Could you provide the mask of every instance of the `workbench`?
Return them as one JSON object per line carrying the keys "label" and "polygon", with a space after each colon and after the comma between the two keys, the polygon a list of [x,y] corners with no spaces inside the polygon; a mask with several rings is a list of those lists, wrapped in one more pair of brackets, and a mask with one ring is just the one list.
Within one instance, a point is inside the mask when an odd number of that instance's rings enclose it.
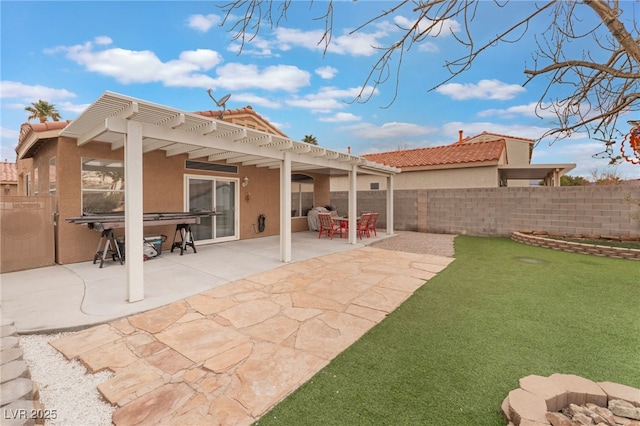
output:
{"label": "workbench", "polygon": [[[66,218],[66,222],[77,224],[85,224],[91,229],[102,233],[93,260],[94,265],[99,259],[101,269],[107,257],[112,257],[113,261],[118,261],[123,265],[123,258],[112,230],[125,227],[125,219],[124,212],[99,214],[87,213],[79,217]],[[143,226],[177,225],[171,249],[172,253],[175,248],[180,248],[181,256],[187,247],[191,247],[196,254],[196,249],[190,226],[192,224],[199,224],[202,217],[215,216],[221,214],[211,211],[201,212],[170,212],[148,213],[143,214]],[[179,235],[180,240],[176,241]]]}

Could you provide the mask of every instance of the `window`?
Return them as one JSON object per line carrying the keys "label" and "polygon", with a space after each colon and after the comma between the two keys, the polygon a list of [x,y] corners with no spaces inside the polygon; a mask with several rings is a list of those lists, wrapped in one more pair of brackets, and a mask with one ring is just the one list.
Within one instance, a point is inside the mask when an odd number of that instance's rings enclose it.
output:
{"label": "window", "polygon": [[55,195],[57,187],[57,179],[56,158],[54,157],[49,160],[49,195]]}
{"label": "window", "polygon": [[33,193],[34,195],[38,195],[39,191],[39,183],[38,172],[38,168],[34,168],[33,175]]}
{"label": "window", "polygon": [[314,179],[308,176],[300,174],[293,174],[291,178],[291,189],[292,193],[291,206],[291,217],[300,217],[307,216],[308,211],[314,206]]}
{"label": "window", "polygon": [[104,213],[122,211],[124,210],[125,195],[124,186],[124,169],[123,162],[119,160],[112,160],[88,158],[82,158],[82,209],[83,213]]}
{"label": "window", "polygon": [[379,183],[377,182],[374,182],[370,183],[370,190],[379,190]]}
{"label": "window", "polygon": [[26,173],[24,178],[25,184],[25,194],[28,196],[32,195],[31,179],[31,175],[30,173]]}

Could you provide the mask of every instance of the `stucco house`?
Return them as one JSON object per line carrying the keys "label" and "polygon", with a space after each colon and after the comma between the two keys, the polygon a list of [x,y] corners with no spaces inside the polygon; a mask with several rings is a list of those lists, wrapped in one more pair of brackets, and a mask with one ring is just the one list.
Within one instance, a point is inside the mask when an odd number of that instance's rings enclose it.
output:
{"label": "stucco house", "polygon": [[[470,137],[464,137],[461,130],[458,141],[448,145],[387,152],[363,155],[366,159],[401,169],[402,173],[394,180],[395,189],[487,188],[505,186],[529,186],[531,180],[541,180],[548,186],[559,186],[561,176],[575,168],[576,164],[531,164],[535,140],[486,132]],[[361,176],[358,181],[358,190],[386,190],[385,182],[373,176]],[[332,191],[344,191],[348,187],[345,179],[338,177],[332,179]]]}
{"label": "stucco house", "polygon": [[[99,234],[85,226],[69,223],[65,219],[89,213],[124,212],[127,226],[119,232],[127,238],[127,257],[141,260],[127,263],[129,285],[142,279],[142,235],[164,234],[172,238],[176,226],[150,227],[143,223],[143,214],[150,212],[181,212],[215,210],[219,215],[202,218],[201,223],[192,226],[195,241],[201,244],[274,235],[281,235],[281,261],[291,261],[291,233],[309,229],[304,212],[314,206],[322,206],[330,203],[330,176],[345,176],[355,186],[357,175],[373,173],[384,179],[393,179],[399,169],[359,157],[290,139],[250,107],[232,110],[188,112],[106,91],[75,120],[68,122],[50,122],[22,125],[17,147],[19,195],[34,194],[55,196],[57,207],[56,262],[63,264],[93,259]],[[356,216],[356,198],[354,190],[349,208],[352,217]],[[258,219],[262,214],[265,219],[264,230],[258,226]],[[393,211],[391,197],[387,207],[392,221]],[[140,299],[142,295],[138,288],[130,299]],[[356,243],[355,226],[354,230],[348,242]]]}
{"label": "stucco house", "polygon": [[14,196],[18,194],[18,179],[16,163],[9,162],[5,158],[4,162],[0,162],[0,187],[2,188],[0,191],[0,195],[7,196]]}

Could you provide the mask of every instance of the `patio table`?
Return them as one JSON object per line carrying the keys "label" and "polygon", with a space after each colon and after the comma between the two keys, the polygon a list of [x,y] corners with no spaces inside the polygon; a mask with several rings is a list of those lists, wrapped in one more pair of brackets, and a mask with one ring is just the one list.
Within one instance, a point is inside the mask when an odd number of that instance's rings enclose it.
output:
{"label": "patio table", "polygon": [[[348,228],[349,218],[347,217],[334,217],[333,220],[338,223],[341,229],[341,231],[347,231],[348,233]],[[356,219],[356,223],[359,223],[361,219],[362,218],[358,217]]]}

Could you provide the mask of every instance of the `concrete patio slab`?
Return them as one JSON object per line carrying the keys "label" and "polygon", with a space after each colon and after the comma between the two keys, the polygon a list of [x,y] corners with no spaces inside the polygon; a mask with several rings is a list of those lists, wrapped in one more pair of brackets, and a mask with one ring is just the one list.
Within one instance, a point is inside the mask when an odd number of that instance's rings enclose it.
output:
{"label": "concrete patio slab", "polygon": [[[106,261],[102,269],[92,262],[85,262],[54,266],[4,274],[0,275],[0,302],[2,306],[2,319],[13,321],[19,333],[44,333],[77,329],[106,322],[158,307],[249,276],[277,269],[286,264],[280,261],[279,236],[267,237],[197,246],[197,254],[188,249],[182,257],[177,251],[164,250],[160,256],[151,259],[144,264],[145,288],[145,300],[129,304],[125,276],[125,266],[111,260]],[[379,232],[377,237],[366,239],[354,245],[348,243],[346,239],[318,238],[318,233],[309,231],[292,234],[292,264],[305,260],[332,253],[346,252],[389,237],[385,232]]]}
{"label": "concrete patio slab", "polygon": [[107,369],[114,372],[114,376],[97,387],[105,398],[117,407],[112,419],[115,425],[170,424],[251,424],[360,338],[408,298],[433,275],[432,271],[453,261],[449,258],[409,253],[402,253],[371,247],[360,247],[337,254],[333,253],[284,265],[217,286],[163,306],[67,335],[50,343],[69,359],[76,358],[92,370]]}

